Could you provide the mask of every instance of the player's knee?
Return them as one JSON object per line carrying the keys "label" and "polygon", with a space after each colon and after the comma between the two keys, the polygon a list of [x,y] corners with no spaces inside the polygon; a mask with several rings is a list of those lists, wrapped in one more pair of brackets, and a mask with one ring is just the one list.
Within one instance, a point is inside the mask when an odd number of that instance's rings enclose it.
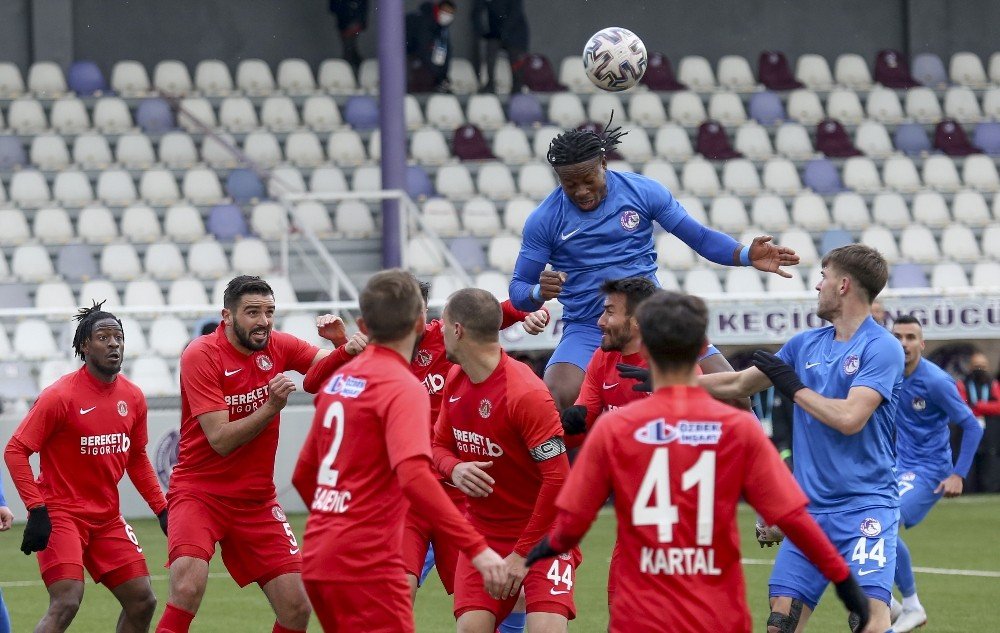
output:
{"label": "player's knee", "polygon": [[307,596],[303,595],[294,599],[290,599],[281,611],[281,621],[282,625],[292,629],[303,630],[307,627],[312,611]]}
{"label": "player's knee", "polygon": [[82,594],[72,593],[66,593],[61,595],[53,597],[50,601],[49,610],[49,614],[58,624],[62,628],[68,627],[77,613],[80,607],[82,599]]}
{"label": "player's knee", "polygon": [[125,605],[124,609],[128,618],[133,621],[147,623],[151,621],[156,609],[157,604],[157,600],[152,591],[148,592]]}
{"label": "player's knee", "polygon": [[170,598],[170,602],[183,609],[191,612],[195,612],[200,602],[205,589],[205,584],[198,577],[185,576],[181,576],[171,579]]}
{"label": "player's knee", "polygon": [[767,633],[794,633],[798,624],[802,611],[803,603],[796,599],[791,602],[788,613],[784,613],[779,611],[772,611],[769,615],[767,622]]}

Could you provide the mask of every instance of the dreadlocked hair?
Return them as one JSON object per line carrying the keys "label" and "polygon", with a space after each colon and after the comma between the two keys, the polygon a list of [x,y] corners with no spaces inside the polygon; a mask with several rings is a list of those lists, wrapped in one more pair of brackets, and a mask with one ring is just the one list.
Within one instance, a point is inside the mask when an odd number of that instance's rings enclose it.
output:
{"label": "dreadlocked hair", "polygon": [[603,155],[620,143],[620,138],[629,132],[621,132],[621,126],[611,129],[614,112],[612,111],[610,119],[601,134],[587,129],[573,130],[567,131],[555,137],[550,143],[546,158],[551,166],[556,167],[580,163]]}
{"label": "dreadlocked hair", "polygon": [[73,318],[78,322],[73,341],[73,348],[76,356],[85,361],[83,350],[83,344],[92,334],[94,325],[101,320],[109,318],[113,319],[124,329],[119,318],[112,314],[101,309],[105,302],[104,300],[99,303],[94,300],[91,308],[81,308]]}

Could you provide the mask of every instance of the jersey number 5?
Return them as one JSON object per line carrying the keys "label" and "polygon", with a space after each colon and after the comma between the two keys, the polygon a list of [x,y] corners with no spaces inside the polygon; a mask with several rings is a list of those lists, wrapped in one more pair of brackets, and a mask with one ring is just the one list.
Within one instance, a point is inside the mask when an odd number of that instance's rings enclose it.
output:
{"label": "jersey number 5", "polygon": [[317,484],[335,488],[340,472],[332,467],[340,448],[343,439],[345,414],[342,402],[334,400],[327,409],[323,419],[323,427],[327,429],[334,427],[332,440],[328,451],[321,463],[318,471]]}
{"label": "jersey number 5", "polygon": [[[637,527],[656,525],[659,543],[673,542],[673,526],[679,522],[678,506],[671,504],[669,457],[668,448],[663,447],[655,449],[632,506],[632,524]],[[704,451],[694,465],[682,475],[682,490],[687,491],[698,485],[696,544],[702,546],[711,545],[713,538],[716,453],[712,451]]]}

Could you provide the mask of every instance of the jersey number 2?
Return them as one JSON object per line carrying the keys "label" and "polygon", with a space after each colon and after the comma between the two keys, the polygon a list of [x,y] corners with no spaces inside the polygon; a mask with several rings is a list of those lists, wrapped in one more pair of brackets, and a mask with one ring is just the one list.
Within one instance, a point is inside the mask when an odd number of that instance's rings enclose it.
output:
{"label": "jersey number 2", "polygon": [[328,451],[321,463],[318,471],[317,484],[335,488],[340,472],[332,467],[340,448],[343,439],[345,414],[342,402],[334,400],[327,409],[323,419],[323,427],[327,429],[334,427],[332,440]]}
{"label": "jersey number 2", "polygon": [[[673,541],[673,526],[679,522],[678,506],[671,504],[669,457],[668,449],[663,447],[655,449],[632,506],[632,524],[638,527],[656,525],[659,543],[668,543]],[[682,475],[682,490],[687,491],[698,485],[697,521],[696,526],[696,544],[702,546],[711,545],[713,538],[716,453],[712,451],[704,451],[694,465]]]}

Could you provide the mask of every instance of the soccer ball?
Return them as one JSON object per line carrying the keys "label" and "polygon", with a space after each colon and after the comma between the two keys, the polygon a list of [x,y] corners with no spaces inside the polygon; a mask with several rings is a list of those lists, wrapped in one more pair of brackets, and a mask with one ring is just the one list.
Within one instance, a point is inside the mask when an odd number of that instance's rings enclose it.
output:
{"label": "soccer ball", "polygon": [[583,62],[586,74],[592,83],[602,90],[614,92],[627,90],[639,82],[647,68],[647,56],[646,49],[641,39],[629,30],[619,27],[608,27],[597,32],[588,41],[583,52]]}

